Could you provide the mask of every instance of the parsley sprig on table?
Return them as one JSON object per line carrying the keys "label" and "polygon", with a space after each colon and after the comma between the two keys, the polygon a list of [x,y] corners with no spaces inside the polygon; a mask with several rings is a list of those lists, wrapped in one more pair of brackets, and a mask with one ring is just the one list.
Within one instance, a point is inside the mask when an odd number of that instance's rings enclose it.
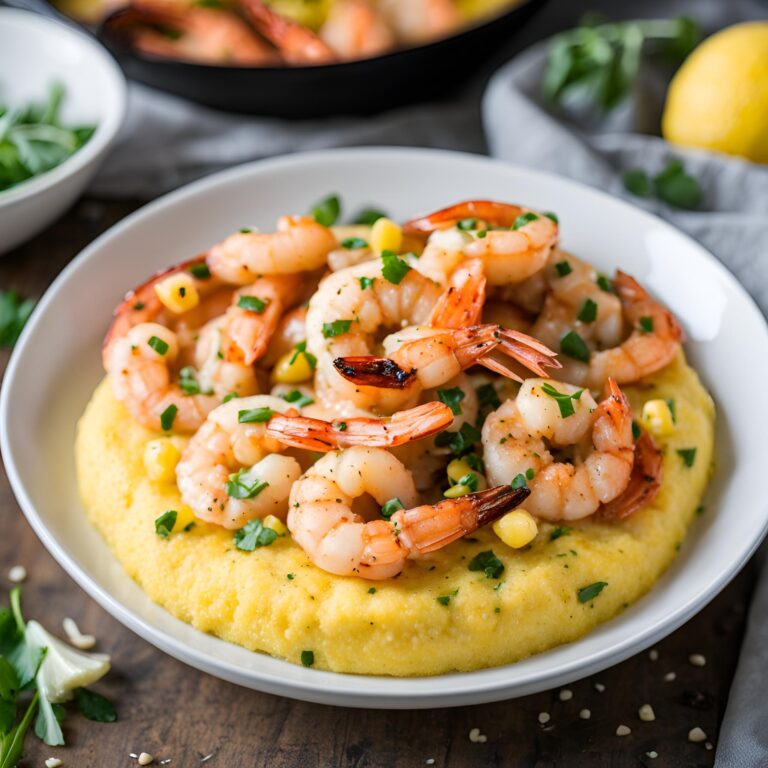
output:
{"label": "parsley sprig on table", "polygon": [[18,338],[35,305],[35,300],[22,298],[15,290],[0,290],[0,347],[12,347]]}
{"label": "parsley sprig on table", "polygon": [[627,96],[638,73],[643,54],[662,54],[678,63],[692,51],[699,39],[699,28],[691,19],[679,18],[670,20],[652,20],[606,23],[585,23],[556,37],[552,43],[542,83],[543,94],[551,101],[558,102],[577,94],[604,111],[608,111],[615,107]]}
{"label": "parsley sprig on table", "polygon": [[91,137],[96,129],[92,126],[66,127],[60,123],[60,108],[66,92],[60,84],[52,84],[47,100],[44,104],[31,103],[24,107],[16,108],[0,105],[0,192],[26,180],[44,173],[58,166],[84,145]]}

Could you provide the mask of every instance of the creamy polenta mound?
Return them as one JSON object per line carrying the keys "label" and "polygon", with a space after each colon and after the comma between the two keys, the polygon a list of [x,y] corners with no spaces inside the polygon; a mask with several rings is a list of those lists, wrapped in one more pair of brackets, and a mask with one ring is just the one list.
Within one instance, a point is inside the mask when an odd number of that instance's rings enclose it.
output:
{"label": "creamy polenta mound", "polygon": [[[115,398],[107,379],[99,385],[79,424],[76,446],[78,478],[85,509],[126,571],[155,602],[198,629],[251,649],[299,663],[303,651],[312,650],[315,668],[349,673],[412,676],[474,670],[513,662],[579,638],[644,595],[674,559],[695,516],[713,464],[714,403],[680,352],[675,362],[657,374],[625,389],[637,419],[646,400],[674,400],[676,423],[672,435],[656,439],[663,452],[663,483],[654,502],[621,521],[582,520],[562,527],[541,523],[537,537],[527,549],[513,550],[496,537],[490,525],[422,560],[411,561],[399,578],[377,582],[334,576],[314,566],[289,534],[251,553],[237,550],[231,532],[200,521],[184,530],[194,519],[174,484],[152,482],[146,476],[143,460],[145,444],[159,434],[141,427]],[[474,555],[491,548],[506,567],[498,580],[467,568]],[[169,538],[156,536],[155,519],[168,509],[178,510],[179,517]]]}

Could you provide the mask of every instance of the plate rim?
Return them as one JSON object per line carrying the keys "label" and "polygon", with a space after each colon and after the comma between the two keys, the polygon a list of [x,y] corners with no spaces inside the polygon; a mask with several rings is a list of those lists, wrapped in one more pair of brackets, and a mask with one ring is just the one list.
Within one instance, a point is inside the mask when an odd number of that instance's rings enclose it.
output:
{"label": "plate rim", "polygon": [[[693,592],[689,600],[639,633],[592,654],[586,661],[566,661],[524,681],[514,680],[514,675],[493,674],[515,669],[515,664],[441,676],[401,678],[340,673],[312,670],[310,680],[292,681],[266,671],[247,669],[210,657],[150,623],[111,595],[103,586],[87,574],[49,530],[28,495],[20,477],[8,436],[11,384],[42,314],[61,288],[80,269],[87,265],[107,242],[140,221],[211,187],[225,186],[250,175],[325,162],[338,156],[363,161],[379,157],[412,159],[419,156],[490,167],[502,166],[511,173],[536,177],[614,201],[652,224],[687,240],[747,306],[749,312],[762,322],[763,342],[768,349],[768,323],[753,298],[724,265],[696,240],[667,222],[622,199],[572,179],[470,153],[433,149],[376,147],[319,150],[275,157],[244,164],[206,176],[145,204],[105,231],[73,258],[45,291],[11,354],[0,390],[0,444],[10,485],[26,519],[48,551],[83,590],[120,623],[162,651],[202,671],[241,686],[311,702],[354,707],[377,707],[397,709],[468,705],[527,695],[580,679],[614,665],[639,652],[674,631],[710,602],[737,574],[752,555],[768,531],[768,501],[762,502],[762,528],[728,565]],[[458,683],[471,677],[481,678],[468,689],[457,684],[456,689],[437,693],[429,690],[429,681],[454,676]],[[360,687],[338,687],[339,679],[350,684],[368,679],[393,688],[392,692],[366,692]],[[408,682],[422,686],[422,690],[401,691]]]}

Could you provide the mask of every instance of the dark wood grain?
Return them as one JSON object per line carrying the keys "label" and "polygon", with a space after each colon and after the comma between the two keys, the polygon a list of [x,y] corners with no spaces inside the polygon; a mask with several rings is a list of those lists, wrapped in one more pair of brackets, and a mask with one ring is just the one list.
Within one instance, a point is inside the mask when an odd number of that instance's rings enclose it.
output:
{"label": "dark wood grain", "polygon": [[[83,630],[97,635],[100,649],[112,654],[114,669],[98,687],[118,704],[119,722],[99,725],[73,715],[65,726],[67,748],[50,748],[29,737],[24,765],[40,767],[51,754],[78,768],[135,765],[129,754],[148,751],[158,759],[171,758],[170,766],[305,768],[324,766],[413,768],[433,759],[436,766],[651,766],[710,766],[715,752],[686,740],[689,729],[700,726],[715,744],[739,650],[753,574],[748,567],[706,610],[657,646],[659,660],[651,661],[647,651],[597,676],[570,685],[574,698],[563,703],[557,690],[490,705],[416,712],[343,709],[302,703],[242,689],[186,667],[158,651],[117,623],[76,586],[43,548],[20,513],[3,472],[0,478],[0,583],[9,587],[6,575],[12,564],[23,563],[30,573],[24,588],[25,613],[59,632],[64,616],[73,616]],[[35,241],[0,259],[0,286],[38,297],[66,263],[100,232],[135,208],[136,204],[83,201]],[[647,702],[656,712],[655,722],[640,722],[637,712]],[[691,653],[703,653],[708,663],[694,668],[687,660]],[[472,744],[467,734],[477,727],[488,741]],[[619,737],[614,734],[619,723],[631,727],[631,736]],[[537,722],[539,712],[549,712],[552,720],[544,727]],[[579,719],[583,707],[591,710],[590,720]],[[673,670],[676,680],[666,683],[662,676]],[[660,755],[654,761],[645,755],[653,749]],[[595,689],[595,681],[606,685],[602,694]],[[4,369],[8,354],[3,351],[0,363]]]}

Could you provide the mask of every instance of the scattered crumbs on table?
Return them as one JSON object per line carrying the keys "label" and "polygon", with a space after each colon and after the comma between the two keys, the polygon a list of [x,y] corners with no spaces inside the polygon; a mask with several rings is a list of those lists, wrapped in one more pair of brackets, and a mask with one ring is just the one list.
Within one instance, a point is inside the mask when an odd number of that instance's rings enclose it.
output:
{"label": "scattered crumbs on table", "polygon": [[559,699],[564,702],[573,699],[573,694],[572,690],[568,689],[562,689],[559,693]]}
{"label": "scattered crumbs on table", "polygon": [[698,667],[702,667],[706,665],[706,660],[705,656],[699,653],[689,655],[689,663],[694,666]]}
{"label": "scattered crumbs on table", "polygon": [[615,732],[617,736],[626,736],[631,734],[631,728],[621,723],[617,728]]}
{"label": "scattered crumbs on table", "polygon": [[133,759],[138,759],[138,755],[135,753],[131,752],[130,754],[129,752],[129,757]]}
{"label": "scattered crumbs on table", "polygon": [[713,745],[711,742],[707,741],[705,744],[705,748],[707,751],[711,751],[713,749]]}
{"label": "scattered crumbs on table", "polygon": [[591,718],[591,710],[590,710],[586,708],[582,708],[579,713],[579,717],[584,720],[587,720]]}
{"label": "scattered crumbs on table", "polygon": [[648,656],[650,661],[654,662],[658,660],[659,656],[658,650],[654,648],[650,650]]}
{"label": "scattered crumbs on table", "polygon": [[62,626],[70,644],[81,650],[87,650],[93,648],[96,644],[96,640],[94,636],[89,634],[83,634],[74,620],[69,617],[63,618]]}
{"label": "scattered crumbs on table", "polygon": [[8,578],[11,582],[16,583],[20,583],[24,581],[27,577],[27,572],[26,568],[22,565],[16,565],[9,569]]}
{"label": "scattered crumbs on table", "polygon": [[159,761],[159,765],[166,765],[172,762],[172,758],[166,758],[164,759]]}
{"label": "scattered crumbs on table", "polygon": [[698,726],[691,729],[688,734],[688,740],[694,743],[698,743],[706,741],[707,737],[705,732]]}
{"label": "scattered crumbs on table", "polygon": [[655,713],[651,705],[647,704],[643,704],[638,711],[638,715],[641,721],[646,722],[651,722],[655,720]]}
{"label": "scattered crumbs on table", "polygon": [[46,759],[44,764],[45,764],[46,768],[59,768],[63,765],[63,761],[59,758],[55,757],[51,757]]}
{"label": "scattered crumbs on table", "polygon": [[214,754],[215,753],[211,753],[201,758],[200,763],[204,763],[213,758]]}
{"label": "scattered crumbs on table", "polygon": [[596,691],[601,693],[605,691],[606,687],[604,684],[597,682],[593,685]]}
{"label": "scattered crumbs on table", "polygon": [[434,765],[435,763],[435,758],[429,758],[424,762],[428,765]]}
{"label": "scattered crumbs on table", "polygon": [[540,712],[538,716],[538,722],[543,725],[548,724],[551,718],[549,712]]}
{"label": "scattered crumbs on table", "polygon": [[154,761],[154,757],[149,753],[145,752],[141,752],[138,757],[137,761],[139,765],[144,766],[150,765]]}
{"label": "scattered crumbs on table", "polygon": [[676,673],[674,672],[669,672],[664,675],[663,680],[666,682],[671,682],[675,680],[676,678]]}
{"label": "scattered crumbs on table", "polygon": [[654,750],[653,750],[646,752],[646,756],[651,759],[655,759],[658,757],[658,753]]}
{"label": "scattered crumbs on table", "polygon": [[470,729],[468,736],[469,740],[473,743],[485,743],[487,740],[487,736],[481,733],[479,728],[475,728]]}

